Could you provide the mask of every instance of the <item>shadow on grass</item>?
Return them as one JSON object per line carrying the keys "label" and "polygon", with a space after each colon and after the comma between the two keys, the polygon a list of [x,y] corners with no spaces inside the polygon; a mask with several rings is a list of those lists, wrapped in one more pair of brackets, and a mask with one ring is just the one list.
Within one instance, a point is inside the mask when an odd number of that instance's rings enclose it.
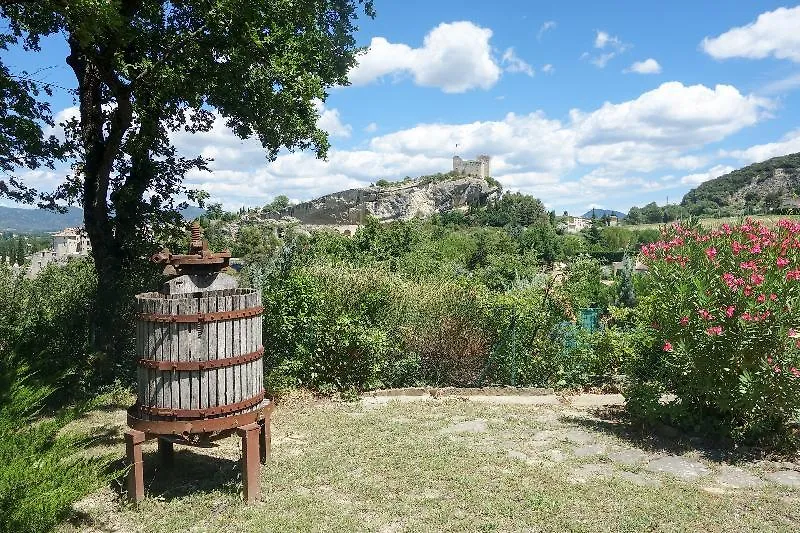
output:
{"label": "shadow on grass", "polygon": [[566,416],[560,417],[563,422],[582,427],[588,430],[612,435],[634,447],[650,453],[680,455],[689,452],[696,452],[708,460],[733,464],[752,461],[766,458],[768,454],[763,449],[747,447],[737,447],[728,439],[688,433],[664,424],[649,426],[633,421],[622,407],[591,410],[594,419]]}
{"label": "shadow on grass", "polygon": [[[242,470],[240,461],[200,454],[197,448],[176,445],[172,465],[163,464],[157,452],[143,453],[145,494],[147,498],[153,498],[169,501],[201,493],[221,492],[239,495],[242,490]],[[123,475],[113,487],[121,499],[127,498],[125,478]],[[124,460],[120,459],[114,466],[124,468]]]}

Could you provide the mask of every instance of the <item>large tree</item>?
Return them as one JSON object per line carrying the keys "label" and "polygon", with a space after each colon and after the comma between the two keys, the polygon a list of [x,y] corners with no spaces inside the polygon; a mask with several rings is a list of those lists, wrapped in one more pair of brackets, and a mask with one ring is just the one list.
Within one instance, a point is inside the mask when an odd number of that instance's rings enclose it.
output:
{"label": "large tree", "polygon": [[[355,20],[361,12],[373,16],[372,0],[0,0],[0,14],[9,29],[0,46],[16,41],[31,54],[40,52],[40,38],[57,33],[65,37],[70,51],[65,61],[75,75],[75,93],[80,114],[66,126],[67,142],[59,148],[42,134],[41,125],[52,122],[48,108],[38,103],[37,84],[26,75],[13,75],[0,65],[0,92],[11,80],[11,98],[24,103],[20,116],[31,130],[21,139],[16,131],[0,129],[0,143],[16,147],[10,162],[0,158],[0,164],[10,177],[0,182],[0,193],[54,207],[65,202],[81,204],[101,289],[98,295],[95,346],[107,352],[115,349],[117,321],[125,303],[118,299],[124,292],[126,275],[144,254],[153,228],[177,221],[178,197],[199,198],[203,193],[186,189],[182,179],[192,169],[206,169],[209,161],[198,155],[177,153],[170,136],[177,131],[208,131],[218,115],[239,138],[258,137],[268,159],[274,159],[280,149],[312,149],[322,158],[328,148],[327,134],[317,127],[319,101],[325,101],[329,87],[347,84],[347,73],[355,61]],[[63,155],[66,148],[74,163],[65,183],[52,191],[33,191],[13,169],[47,163]],[[9,91],[0,93],[7,106]]]}

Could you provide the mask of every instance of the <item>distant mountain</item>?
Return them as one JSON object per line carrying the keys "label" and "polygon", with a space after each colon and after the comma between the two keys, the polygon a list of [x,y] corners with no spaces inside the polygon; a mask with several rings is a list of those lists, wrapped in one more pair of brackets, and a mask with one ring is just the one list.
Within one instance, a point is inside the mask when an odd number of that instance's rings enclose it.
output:
{"label": "distant mountain", "polygon": [[615,210],[601,209],[593,209],[588,211],[581,216],[584,218],[590,218],[594,217],[599,219],[605,216],[616,216],[620,220],[625,218],[626,214]]}
{"label": "distant mountain", "polygon": [[681,203],[691,214],[724,213],[728,211],[732,214],[747,212],[767,212],[777,209],[788,209],[800,207],[800,152],[774,158],[747,166],[703,183],[686,193]]}
{"label": "distant mountain", "polygon": [[57,231],[66,227],[74,227],[83,224],[83,211],[78,208],[69,208],[68,212],[63,214],[41,209],[37,209],[4,207],[0,206],[0,232],[33,233]]}
{"label": "distant mountain", "polygon": [[[83,225],[83,210],[76,207],[69,207],[67,213],[62,214],[37,208],[16,208],[0,206],[0,232],[31,233],[53,232],[68,227],[75,227]],[[192,220],[206,212],[195,206],[190,206],[182,212],[184,219]]]}

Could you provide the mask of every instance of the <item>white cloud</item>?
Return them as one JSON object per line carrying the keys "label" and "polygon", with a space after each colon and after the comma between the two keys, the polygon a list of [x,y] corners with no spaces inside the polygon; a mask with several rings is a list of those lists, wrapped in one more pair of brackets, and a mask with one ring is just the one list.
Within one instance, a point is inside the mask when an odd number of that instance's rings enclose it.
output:
{"label": "white cloud", "polygon": [[680,183],[688,185],[696,185],[729,173],[735,170],[735,168],[727,165],[717,165],[703,172],[691,174],[684,176],[680,179]]}
{"label": "white cloud", "polygon": [[756,20],[744,26],[733,28],[715,38],[705,37],[701,43],[701,48],[708,54],[716,59],[741,58],[759,59],[771,56],[780,59],[787,59],[800,63],[800,6],[790,8],[781,8],[760,14]]}
{"label": "white cloud", "polygon": [[552,64],[545,64],[541,69],[543,73],[548,74],[552,74],[555,70]]}
{"label": "white cloud", "polygon": [[608,53],[602,54],[591,59],[590,58],[590,63],[591,63],[599,68],[604,68],[611,59],[616,56],[616,52],[610,52]]}
{"label": "white cloud", "polygon": [[747,163],[753,163],[788,154],[800,152],[800,128],[786,134],[781,140],[777,142],[755,145],[749,148],[742,150],[724,151],[720,152],[722,156],[733,157]]}
{"label": "white cloud", "polygon": [[607,45],[610,48],[620,49],[623,45],[621,41],[620,41],[618,37],[609,35],[608,33],[604,31],[596,30],[596,36],[594,45],[596,47],[594,48],[605,49]]}
{"label": "white cloud", "polygon": [[315,106],[319,114],[319,118],[317,122],[317,126],[328,133],[332,137],[338,137],[347,138],[351,136],[352,130],[351,126],[342,122],[338,109],[329,109],[320,101],[316,101]]}
{"label": "white cloud", "polygon": [[506,49],[502,56],[501,60],[507,72],[516,73],[523,73],[533,77],[534,73],[532,66],[517,56],[513,47],[511,47]]}
{"label": "white cloud", "polygon": [[594,47],[605,52],[593,57],[587,52],[582,53],[581,59],[588,59],[590,63],[601,69],[605,67],[609,61],[629,48],[629,44],[623,43],[618,37],[609,35],[606,31],[596,30],[596,34],[594,42]]}
{"label": "white cloud", "polygon": [[378,127],[377,123],[373,122],[370,122],[364,129],[364,131],[368,133],[372,133],[377,131]]}
{"label": "white cloud", "polygon": [[[319,161],[309,152],[281,153],[275,162],[267,162],[257,140],[238,140],[219,118],[210,132],[193,135],[179,132],[174,139],[182,154],[198,153],[215,158],[211,165],[214,173],[191,173],[187,184],[205,189],[228,208],[264,204],[278,193],[304,200],[341,189],[367,185],[381,178],[394,179],[450,170],[454,152],[468,158],[483,153],[492,155],[492,172],[506,188],[538,195],[549,204],[563,207],[609,198],[621,204],[629,197],[631,206],[643,192],[680,187],[681,179],[655,180],[645,176],[651,172],[681,176],[691,183],[711,176],[697,170],[716,163],[710,155],[698,155],[698,151],[765,118],[772,101],[739,92],[735,87],[722,85],[711,88],[700,85],[686,86],[678,82],[668,82],[631,100],[606,104],[594,110],[572,110],[566,120],[551,119],[541,111],[525,114],[510,113],[498,119],[455,124],[425,123],[374,137],[357,150],[331,149],[327,161]],[[800,130],[779,148],[753,147],[761,156],[766,149],[787,151],[789,141],[800,143]]]}
{"label": "white cloud", "polygon": [[542,24],[537,34],[537,40],[541,40],[545,33],[551,29],[555,29],[557,25],[555,21],[547,21]]}
{"label": "white cloud", "polygon": [[795,73],[785,78],[771,82],[765,85],[759,92],[763,94],[779,94],[788,92],[796,88],[800,87],[800,73]]}
{"label": "white cloud", "polygon": [[501,69],[492,55],[490,42],[492,31],[467,21],[440,24],[425,36],[422,48],[412,48],[405,44],[394,44],[382,37],[374,37],[367,52],[358,58],[358,64],[348,73],[352,85],[364,85],[390,74],[397,75],[410,74],[417,85],[438,88],[447,93],[459,93],[478,88],[489,89],[500,79]]}
{"label": "white cloud", "polygon": [[684,86],[681,82],[665,82],[657,88],[642,94],[637,99],[615,104],[607,102],[597,110],[587,114],[575,109],[570,112],[579,137],[579,146],[599,146],[630,142],[657,144],[661,147],[686,148],[720,140],[728,135],[754,124],[764,117],[773,104],[769,99],[751,95],[742,95],[735,87],[728,85],[718,85],[712,89],[703,85]]}
{"label": "white cloud", "polygon": [[660,73],[662,69],[660,65],[656,60],[652,58],[648,58],[647,60],[634,62],[629,68],[624,70],[624,72],[631,72],[641,74],[656,74]]}

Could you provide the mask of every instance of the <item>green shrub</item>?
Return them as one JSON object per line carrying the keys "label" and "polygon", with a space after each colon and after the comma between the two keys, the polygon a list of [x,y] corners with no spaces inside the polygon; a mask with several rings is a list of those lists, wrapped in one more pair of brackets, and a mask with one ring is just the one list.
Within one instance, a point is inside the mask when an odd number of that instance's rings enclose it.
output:
{"label": "green shrub", "polygon": [[31,379],[25,377],[25,370],[19,370],[6,353],[0,356],[0,531],[20,533],[48,531],[70,515],[72,503],[106,483],[117,474],[108,472],[109,458],[91,457],[82,453],[86,442],[83,438],[60,433],[64,426],[79,413],[72,411],[43,419],[39,418],[39,411],[53,389],[33,384]]}
{"label": "green shrub", "polygon": [[[91,261],[75,260],[61,266],[50,265],[32,280],[15,275],[7,268],[0,267],[0,288],[6,296],[6,304],[0,308],[0,349],[13,351],[33,373],[35,381],[47,385],[60,385],[47,401],[57,404],[86,395],[95,394],[98,387],[105,384],[99,376],[99,370],[110,362],[88,348],[91,333],[90,318],[93,311],[93,295],[96,289],[96,278]],[[122,380],[131,375],[132,361],[116,353],[114,377]]]}
{"label": "green shrub", "polygon": [[741,441],[775,441],[789,436],[800,412],[800,329],[796,308],[800,301],[800,224],[782,220],[774,230],[749,220],[741,225],[711,231],[677,225],[668,228],[663,241],[644,247],[649,268],[648,293],[641,306],[643,323],[647,325],[655,342],[632,363],[631,374],[634,393],[628,401],[632,408],[645,413],[651,410],[653,391],[673,393],[677,399],[663,408],[674,421],[693,427],[714,427]]}

